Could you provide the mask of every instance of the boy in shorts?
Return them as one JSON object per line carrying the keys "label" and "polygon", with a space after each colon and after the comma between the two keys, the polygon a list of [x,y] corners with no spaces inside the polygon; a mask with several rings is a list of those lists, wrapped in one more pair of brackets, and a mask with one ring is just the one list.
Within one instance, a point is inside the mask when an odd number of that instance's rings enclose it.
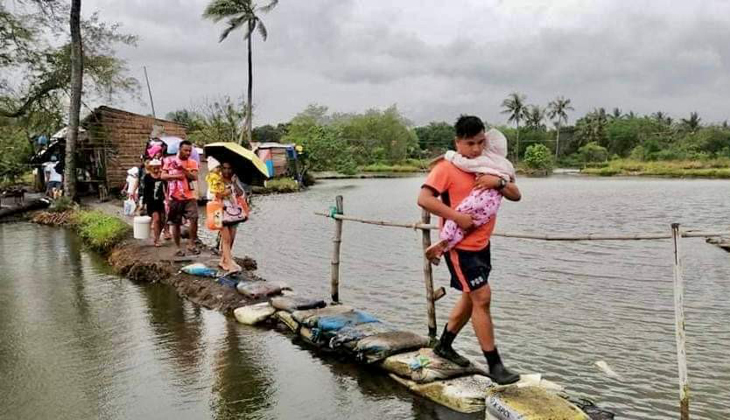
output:
{"label": "boy in shorts", "polygon": [[[461,366],[468,366],[470,362],[452,348],[453,341],[464,325],[471,319],[474,330],[489,367],[489,375],[497,384],[510,384],[519,380],[519,375],[508,370],[503,364],[495,344],[493,324],[490,311],[491,289],[488,280],[491,269],[490,238],[496,223],[496,217],[476,228],[471,216],[454,210],[475,189],[497,189],[507,200],[516,201],[521,200],[521,194],[515,182],[506,182],[498,176],[476,174],[463,171],[447,160],[441,160],[431,170],[419,193],[418,205],[443,219],[453,220],[459,227],[468,232],[467,236],[444,256],[451,276],[451,286],[462,293],[460,299],[452,310],[439,342],[434,349],[435,353]],[[471,160],[481,155],[486,142],[485,127],[480,118],[473,116],[461,116],[455,124],[456,136],[455,140],[456,152]]]}

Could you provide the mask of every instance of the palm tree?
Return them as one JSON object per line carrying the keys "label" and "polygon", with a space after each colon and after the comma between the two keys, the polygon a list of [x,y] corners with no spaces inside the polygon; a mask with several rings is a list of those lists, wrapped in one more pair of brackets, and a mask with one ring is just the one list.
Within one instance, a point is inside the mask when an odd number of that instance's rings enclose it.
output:
{"label": "palm tree", "polygon": [[505,109],[501,112],[504,114],[509,114],[508,122],[514,122],[516,125],[517,134],[516,135],[516,147],[515,158],[516,162],[519,162],[519,122],[525,118],[527,111],[527,107],[525,103],[526,99],[526,96],[513,91],[502,103],[502,107]]}
{"label": "palm tree", "polygon": [[690,112],[690,118],[686,119],[682,118],[681,121],[682,126],[691,132],[695,131],[699,128],[700,124],[701,118],[699,117],[697,112]]}
{"label": "palm tree", "polygon": [[72,0],[70,12],[71,56],[71,85],[69,115],[69,128],[65,146],[64,192],[64,194],[72,199],[76,199],[76,145],[78,137],[83,79],[83,48],[81,34],[81,19],[80,15],[81,5],[81,0]]}
{"label": "palm tree", "polygon": [[555,123],[556,129],[556,146],[555,151],[557,160],[558,157],[559,149],[559,141],[561,125],[568,122],[568,116],[566,111],[571,111],[575,109],[570,105],[572,101],[561,96],[548,103],[548,116],[551,120],[556,119]]}
{"label": "palm tree", "polygon": [[537,130],[545,128],[544,122],[546,114],[546,109],[542,108],[537,105],[529,105],[525,113],[525,122],[526,126],[530,127]]}
{"label": "palm tree", "polygon": [[248,142],[252,141],[252,36],[254,31],[258,29],[258,31],[264,41],[267,39],[268,33],[266,28],[258,14],[270,12],[278,3],[278,0],[271,0],[270,3],[264,6],[259,6],[250,0],[212,0],[208,5],[203,13],[203,17],[211,20],[216,23],[227,18],[227,26],[221,34],[219,40],[221,42],[226,39],[231,32],[244,27],[244,38],[247,42],[248,54],[248,83],[246,111],[246,133]]}

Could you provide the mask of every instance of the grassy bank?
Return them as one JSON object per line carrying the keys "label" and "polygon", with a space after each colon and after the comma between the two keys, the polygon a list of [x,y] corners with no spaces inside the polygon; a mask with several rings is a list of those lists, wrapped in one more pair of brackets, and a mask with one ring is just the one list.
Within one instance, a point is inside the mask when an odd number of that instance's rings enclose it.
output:
{"label": "grassy bank", "polygon": [[423,172],[428,170],[429,162],[430,161],[414,159],[406,159],[405,161],[393,164],[380,163],[364,166],[359,168],[359,172],[368,172],[381,173],[385,172],[396,173],[419,172]]}
{"label": "grassy bank", "polygon": [[581,170],[582,174],[605,176],[616,176],[620,175],[637,176],[654,176],[684,178],[689,177],[715,178],[730,179],[730,159],[695,160],[691,161],[658,161],[648,162],[623,159],[616,159],[598,167],[585,168]]}
{"label": "grassy bank", "polygon": [[108,253],[115,246],[128,237],[131,231],[131,227],[121,220],[113,216],[108,215],[100,211],[92,211],[78,210],[72,214],[69,220],[71,226],[90,248],[101,253]]}

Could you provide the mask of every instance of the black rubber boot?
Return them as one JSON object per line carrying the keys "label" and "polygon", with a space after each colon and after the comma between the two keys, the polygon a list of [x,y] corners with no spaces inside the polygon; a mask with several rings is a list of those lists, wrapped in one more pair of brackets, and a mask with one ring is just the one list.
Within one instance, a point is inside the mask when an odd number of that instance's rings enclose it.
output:
{"label": "black rubber boot", "polygon": [[520,375],[512,372],[507,369],[501,362],[490,367],[490,371],[488,375],[493,381],[500,385],[506,385],[511,384],[516,382],[520,380]]}
{"label": "black rubber boot", "polygon": [[434,348],[433,350],[435,354],[456,364],[461,367],[468,367],[471,363],[468,359],[460,355],[450,346],[446,346],[439,342]]}

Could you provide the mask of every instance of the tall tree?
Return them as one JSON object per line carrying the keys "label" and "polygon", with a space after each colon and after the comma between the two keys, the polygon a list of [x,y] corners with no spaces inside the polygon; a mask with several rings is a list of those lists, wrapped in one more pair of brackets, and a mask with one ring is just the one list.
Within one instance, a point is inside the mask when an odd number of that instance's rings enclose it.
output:
{"label": "tall tree", "polygon": [[681,125],[688,131],[694,133],[700,126],[701,118],[699,117],[697,112],[691,112],[689,119],[681,118]]}
{"label": "tall tree", "polygon": [[254,31],[258,29],[258,31],[264,41],[267,39],[268,33],[266,27],[259,17],[259,13],[266,13],[270,11],[278,4],[278,0],[271,0],[269,4],[260,7],[250,0],[212,0],[206,8],[202,16],[217,23],[227,18],[227,26],[221,34],[219,40],[221,42],[226,39],[231,32],[244,27],[244,38],[247,42],[248,54],[248,83],[246,111],[246,129],[247,141],[250,143],[252,139],[252,88],[253,84],[252,63],[252,36]]}
{"label": "tall tree", "polygon": [[81,36],[81,0],[72,0],[70,12],[71,56],[71,84],[69,118],[69,131],[66,139],[65,154],[64,187],[65,194],[69,197],[76,198],[76,145],[78,137],[82,90],[83,82],[83,48]]}
{"label": "tall tree", "polygon": [[502,103],[502,107],[505,109],[501,112],[504,114],[509,114],[508,122],[514,122],[516,126],[516,149],[515,156],[516,162],[519,162],[519,127],[520,121],[524,119],[527,111],[526,96],[513,91]]}
{"label": "tall tree", "polygon": [[567,124],[568,120],[568,116],[566,111],[571,111],[575,109],[571,105],[571,100],[560,96],[548,104],[548,117],[553,120],[556,127],[556,138],[555,157],[558,158],[561,127],[563,123]]}
{"label": "tall tree", "polygon": [[525,122],[526,126],[538,130],[545,128],[544,122],[546,114],[546,110],[537,105],[529,105],[526,110],[525,115]]}

